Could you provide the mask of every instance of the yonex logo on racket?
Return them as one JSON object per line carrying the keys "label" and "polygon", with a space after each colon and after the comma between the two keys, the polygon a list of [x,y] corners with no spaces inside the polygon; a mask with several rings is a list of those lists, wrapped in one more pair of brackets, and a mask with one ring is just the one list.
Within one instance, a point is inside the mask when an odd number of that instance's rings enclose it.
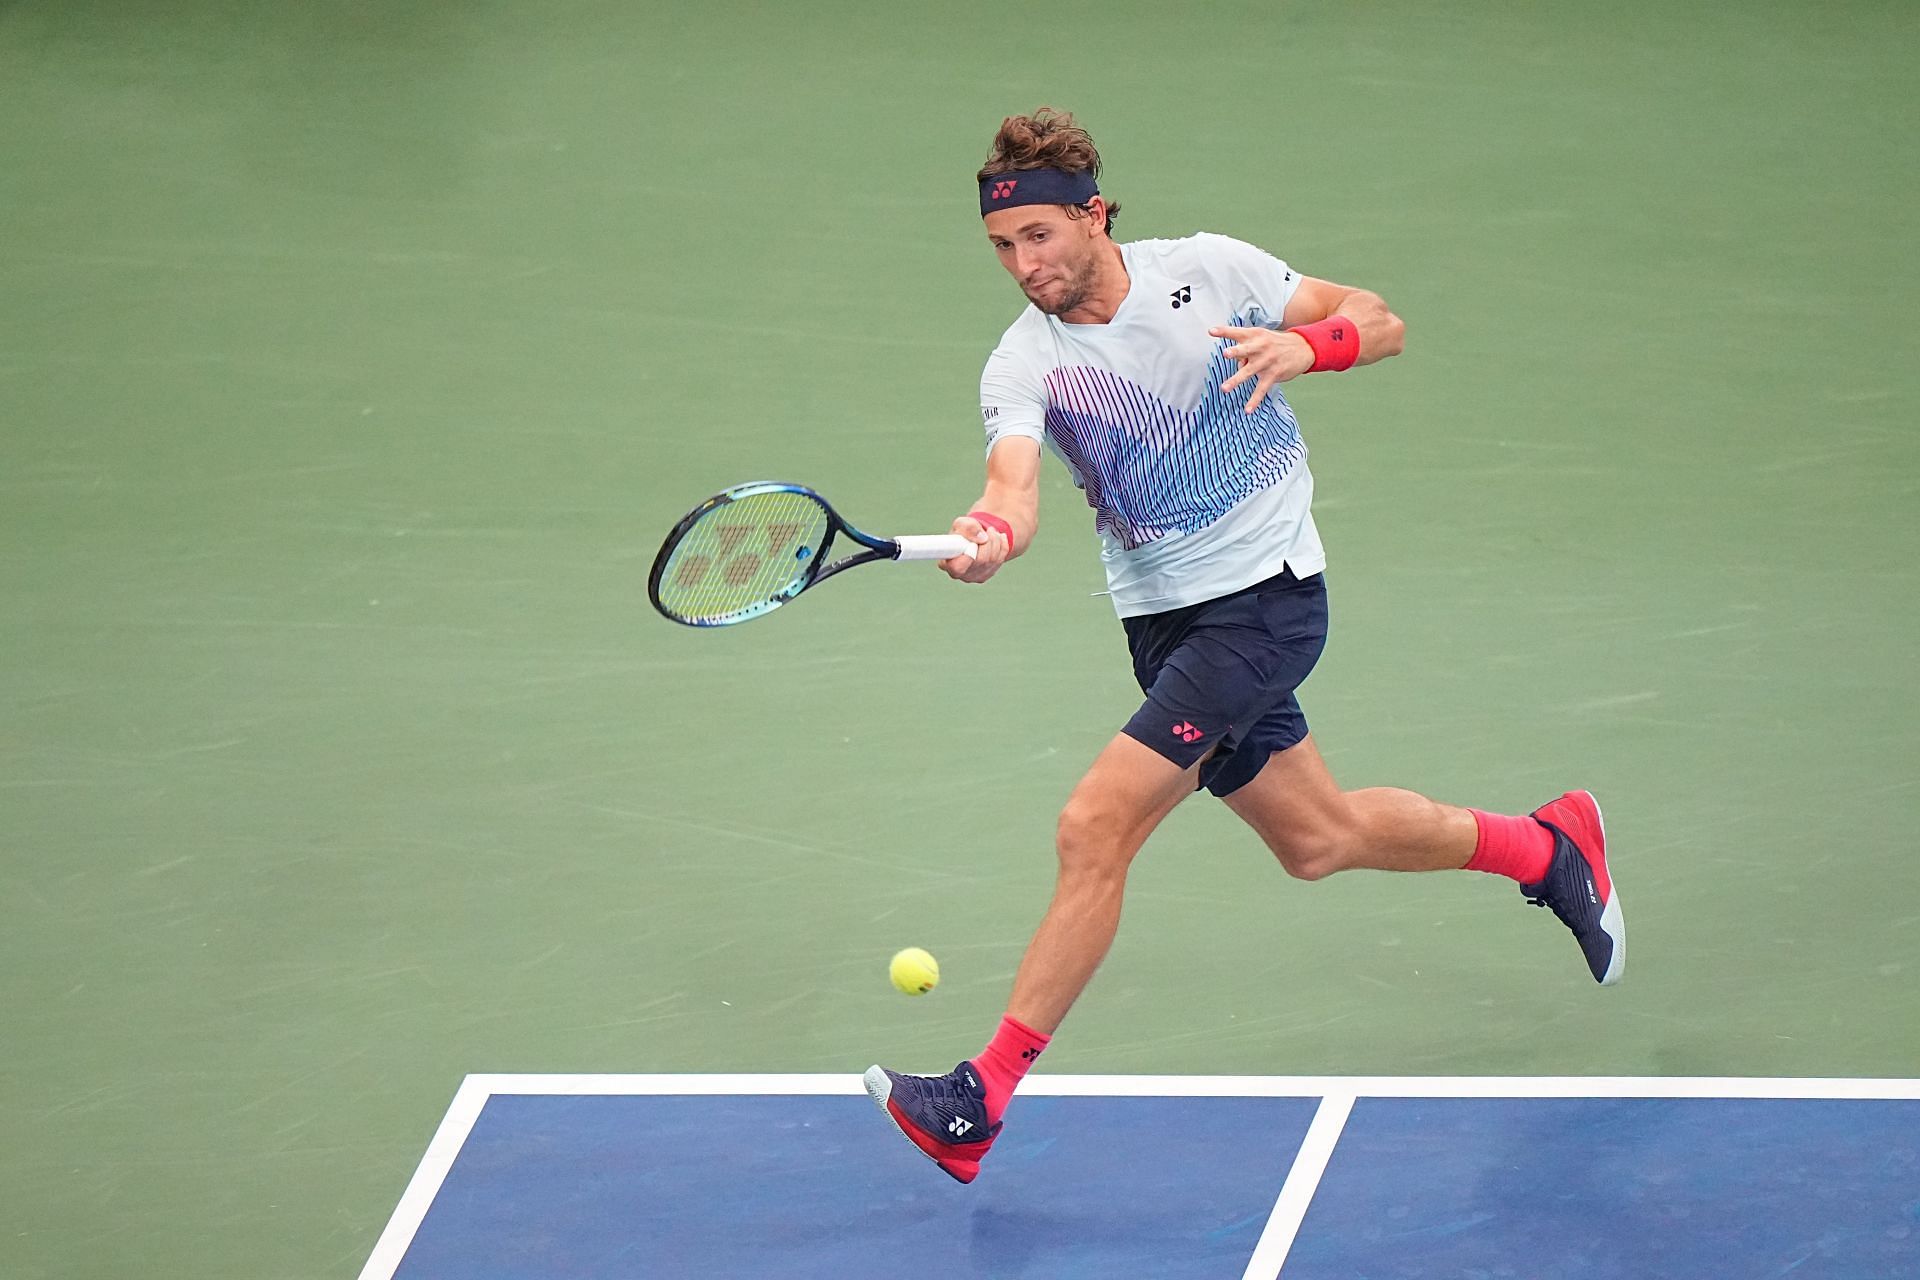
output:
{"label": "yonex logo on racket", "polygon": [[995,182],[992,186],[989,193],[990,199],[997,200],[1010,197],[1017,186],[1019,180],[1005,180]]}
{"label": "yonex logo on racket", "polygon": [[718,554],[691,554],[681,561],[674,574],[675,585],[682,588],[698,587],[718,563],[723,577],[729,586],[741,587],[752,580],[768,556],[781,553],[803,529],[798,522],[775,522],[757,530],[765,535],[768,550],[761,552],[741,545],[755,529],[750,525],[721,526],[715,532]]}
{"label": "yonex logo on racket", "polygon": [[1173,726],[1172,731],[1173,735],[1188,743],[1199,741],[1205,733],[1188,722],[1184,721]]}

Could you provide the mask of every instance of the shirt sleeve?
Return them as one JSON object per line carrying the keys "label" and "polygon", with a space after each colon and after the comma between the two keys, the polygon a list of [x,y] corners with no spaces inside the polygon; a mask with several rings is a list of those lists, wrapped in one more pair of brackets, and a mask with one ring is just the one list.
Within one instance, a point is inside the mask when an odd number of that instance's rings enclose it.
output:
{"label": "shirt sleeve", "polygon": [[1017,436],[1045,442],[1045,414],[1043,389],[1012,353],[1003,346],[994,351],[985,365],[981,378],[981,412],[988,454],[1001,439]]}
{"label": "shirt sleeve", "polygon": [[1231,283],[1236,311],[1248,316],[1254,324],[1276,329],[1282,326],[1284,311],[1300,284],[1300,274],[1282,260],[1251,244],[1225,236],[1203,233],[1194,238],[1204,242],[1209,254],[1221,267]]}

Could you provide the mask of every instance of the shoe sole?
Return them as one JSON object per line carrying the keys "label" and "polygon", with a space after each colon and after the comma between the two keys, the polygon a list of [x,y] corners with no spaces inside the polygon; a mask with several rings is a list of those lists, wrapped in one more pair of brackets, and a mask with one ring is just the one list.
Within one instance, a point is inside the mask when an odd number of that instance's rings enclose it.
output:
{"label": "shoe sole", "polygon": [[887,1119],[915,1150],[927,1158],[950,1177],[963,1184],[970,1183],[978,1174],[978,1161],[963,1162],[943,1160],[924,1149],[911,1133],[901,1123],[890,1105],[892,1080],[878,1064],[869,1067],[862,1076],[866,1092]]}
{"label": "shoe sole", "polygon": [[[1606,971],[1599,979],[1599,984],[1605,986],[1617,984],[1623,975],[1626,955],[1626,938],[1621,897],[1608,860],[1607,866],[1610,895],[1600,920],[1600,928],[1612,939],[1613,947]],[[1602,859],[1606,858],[1607,839],[1603,810],[1591,792],[1582,790],[1579,794],[1584,795],[1593,807],[1602,838]]]}

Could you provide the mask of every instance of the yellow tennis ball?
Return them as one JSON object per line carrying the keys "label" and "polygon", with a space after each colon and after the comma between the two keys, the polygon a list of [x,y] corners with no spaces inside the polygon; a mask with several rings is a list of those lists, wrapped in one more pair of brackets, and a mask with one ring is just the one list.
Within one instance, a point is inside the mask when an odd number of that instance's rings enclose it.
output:
{"label": "yellow tennis ball", "polygon": [[905,995],[918,996],[931,991],[939,982],[939,967],[934,957],[924,949],[912,947],[901,950],[891,958],[889,973],[893,985]]}

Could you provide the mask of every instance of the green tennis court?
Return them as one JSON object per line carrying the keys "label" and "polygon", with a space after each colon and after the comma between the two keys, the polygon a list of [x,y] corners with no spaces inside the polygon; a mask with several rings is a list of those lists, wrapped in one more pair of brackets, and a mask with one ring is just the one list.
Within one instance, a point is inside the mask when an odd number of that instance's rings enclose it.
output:
{"label": "green tennis court", "polygon": [[[361,1269],[466,1074],[849,1073],[873,1061],[942,1071],[990,1032],[1052,880],[1055,813],[1084,766],[1138,704],[1082,497],[1049,461],[1035,550],[986,588],[960,588],[924,565],[857,571],[751,626],[700,634],[661,621],[643,591],[659,538],[700,497],[749,478],[807,482],[876,532],[938,532],[980,492],[979,365],[1021,302],[982,238],[972,178],[1000,117],[1047,103],[1075,110],[1098,138],[1128,239],[1215,230],[1259,243],[1306,272],[1379,290],[1409,326],[1404,357],[1288,388],[1313,454],[1334,630],[1301,699],[1337,778],[1520,813],[1574,786],[1601,797],[1635,940],[1626,982],[1598,992],[1563,930],[1489,876],[1287,878],[1231,813],[1204,797],[1181,806],[1136,863],[1120,940],[1041,1069],[1082,1075],[1895,1077],[1920,1075],[1920,642],[1920,376],[1898,311],[1920,288],[1920,11],[1903,3],[1296,5],[734,3],[0,0],[0,897],[0,1277],[341,1277]],[[939,991],[907,1001],[887,984],[886,958],[912,944],[940,958]]]}

